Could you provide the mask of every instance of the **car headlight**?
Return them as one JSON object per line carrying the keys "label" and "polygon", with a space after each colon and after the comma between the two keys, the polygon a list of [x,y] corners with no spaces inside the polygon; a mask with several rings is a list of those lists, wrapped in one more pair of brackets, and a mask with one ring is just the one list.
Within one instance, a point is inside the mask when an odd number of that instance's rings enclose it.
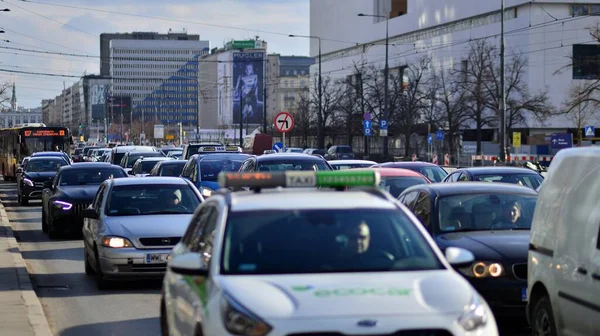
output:
{"label": "car headlight", "polygon": [[232,298],[225,294],[221,300],[221,310],[223,322],[226,329],[233,335],[248,336],[263,336],[267,334],[272,330],[271,326],[264,322],[258,317],[233,300]]}
{"label": "car headlight", "polygon": [[33,181],[27,178],[24,178],[23,181],[24,184],[28,186],[32,186],[33,188],[34,184]]}
{"label": "car headlight", "polygon": [[128,239],[120,237],[112,236],[107,236],[102,238],[102,246],[106,247],[115,248],[126,248],[133,247],[133,245]]}
{"label": "car headlight", "polygon": [[467,331],[474,331],[486,325],[488,320],[488,310],[485,304],[479,299],[478,294],[474,293],[472,301],[467,305],[463,309],[457,320],[458,323]]}
{"label": "car headlight", "polygon": [[214,191],[214,190],[211,189],[206,187],[202,187],[201,190],[201,194],[205,197],[210,197]]}
{"label": "car headlight", "polygon": [[66,202],[58,200],[56,200],[52,203],[59,209],[66,210],[66,211],[71,209],[73,205],[73,204]]}
{"label": "car headlight", "polygon": [[489,277],[496,278],[504,276],[505,272],[503,267],[500,263],[494,262],[475,261],[471,266],[459,269],[461,273],[469,277],[480,278],[484,278]]}

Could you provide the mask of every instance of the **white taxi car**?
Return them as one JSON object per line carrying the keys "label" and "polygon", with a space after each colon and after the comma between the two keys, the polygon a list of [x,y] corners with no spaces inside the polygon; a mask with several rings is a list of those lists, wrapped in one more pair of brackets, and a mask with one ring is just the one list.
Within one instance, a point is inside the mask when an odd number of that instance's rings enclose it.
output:
{"label": "white taxi car", "polygon": [[447,248],[445,257],[412,214],[388,194],[376,189],[380,178],[379,172],[346,170],[314,172],[294,171],[275,173],[222,173],[218,179],[222,188],[252,187],[250,192],[218,191],[198,208],[183,239],[173,250],[163,285],[161,305],[161,327],[164,335],[244,335],[250,336],[355,335],[498,335],[497,325],[489,306],[468,282],[452,268],[470,264],[474,258],[470,252],[457,248]]}

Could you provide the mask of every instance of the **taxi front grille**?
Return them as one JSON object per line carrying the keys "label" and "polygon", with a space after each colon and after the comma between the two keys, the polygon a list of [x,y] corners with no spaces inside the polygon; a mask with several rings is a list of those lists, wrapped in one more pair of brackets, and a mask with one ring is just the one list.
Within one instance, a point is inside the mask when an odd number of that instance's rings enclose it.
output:
{"label": "taxi front grille", "polygon": [[522,280],[527,280],[527,265],[526,263],[523,263],[519,264],[514,264],[512,267],[515,278]]}
{"label": "taxi front grille", "polygon": [[177,244],[181,239],[181,237],[154,237],[152,238],[141,238],[139,239],[140,243],[144,246],[173,246]]}
{"label": "taxi front grille", "polygon": [[[394,333],[388,334],[361,334],[361,336],[453,336],[453,334],[446,330],[440,329],[420,329],[416,330],[401,330]],[[289,334],[286,336],[349,336],[346,334],[334,332],[312,332],[310,333],[301,333]]]}

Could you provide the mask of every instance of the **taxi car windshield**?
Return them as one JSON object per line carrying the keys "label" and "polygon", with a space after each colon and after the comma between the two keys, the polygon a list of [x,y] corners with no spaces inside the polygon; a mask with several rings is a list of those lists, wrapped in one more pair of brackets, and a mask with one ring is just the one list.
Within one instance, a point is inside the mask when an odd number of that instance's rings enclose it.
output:
{"label": "taxi car windshield", "polygon": [[132,185],[115,186],[111,191],[106,208],[106,215],[111,216],[133,216],[163,214],[192,214],[196,207],[200,204],[200,200],[188,185],[148,184]]}
{"label": "taxi car windshield", "polygon": [[273,172],[280,171],[326,171],[331,170],[327,164],[323,161],[317,160],[300,160],[296,159],[292,160],[280,159],[282,160],[271,160],[263,162],[258,162],[258,171],[269,171]]}
{"label": "taxi car windshield", "polygon": [[62,166],[66,166],[68,164],[64,160],[60,159],[55,160],[31,160],[27,163],[26,170],[28,172],[55,172],[59,170]]}
{"label": "taxi car windshield", "polygon": [[238,172],[241,166],[245,159],[237,160],[228,159],[224,160],[209,160],[203,159],[200,166],[201,172],[201,180],[206,181],[217,181],[219,173],[224,172]]}
{"label": "taxi car windshield", "polygon": [[517,184],[529,187],[533,189],[537,189],[541,185],[543,181],[543,177],[538,174],[528,174],[524,173],[522,174],[490,174],[482,175],[484,174],[474,176],[474,181],[495,182],[499,182]]}
{"label": "taxi car windshield", "polygon": [[260,274],[289,274],[351,272],[414,271],[445,269],[443,265],[414,224],[401,211],[395,210],[367,209],[339,210],[289,210],[233,212],[229,216],[226,227],[222,265],[222,273],[233,275]]}
{"label": "taxi car windshield", "polygon": [[341,164],[331,163],[332,168],[335,170],[344,170],[358,168],[367,168],[373,166],[373,164],[369,163],[365,163],[345,164]]}
{"label": "taxi car windshield", "polygon": [[403,191],[409,187],[416,185],[423,184],[427,184],[426,180],[420,177],[412,177],[409,176],[405,177],[382,177],[380,182],[379,187],[385,190],[389,193],[397,199]]}
{"label": "taxi car windshield", "polygon": [[128,177],[121,169],[111,168],[96,168],[94,169],[66,170],[61,173],[59,184],[61,186],[90,185],[99,185],[106,180],[110,178],[117,178]]}
{"label": "taxi car windshield", "polygon": [[512,230],[517,229],[530,230],[537,199],[536,195],[502,194],[497,193],[492,194],[468,194],[443,196],[439,198],[439,231],[443,232],[466,231]]}

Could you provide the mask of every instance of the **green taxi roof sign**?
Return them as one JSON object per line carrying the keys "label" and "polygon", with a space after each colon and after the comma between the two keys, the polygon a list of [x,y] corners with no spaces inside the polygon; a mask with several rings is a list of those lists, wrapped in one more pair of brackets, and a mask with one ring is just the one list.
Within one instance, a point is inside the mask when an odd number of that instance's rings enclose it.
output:
{"label": "green taxi roof sign", "polygon": [[344,171],[322,171],[318,172],[310,171],[261,172],[247,173],[220,173],[218,179],[220,187],[225,188],[236,188],[247,187],[260,189],[261,188],[274,188],[278,187],[295,188],[317,187],[336,188],[365,186],[377,186],[381,180],[379,172],[375,171],[358,171],[346,170]]}

